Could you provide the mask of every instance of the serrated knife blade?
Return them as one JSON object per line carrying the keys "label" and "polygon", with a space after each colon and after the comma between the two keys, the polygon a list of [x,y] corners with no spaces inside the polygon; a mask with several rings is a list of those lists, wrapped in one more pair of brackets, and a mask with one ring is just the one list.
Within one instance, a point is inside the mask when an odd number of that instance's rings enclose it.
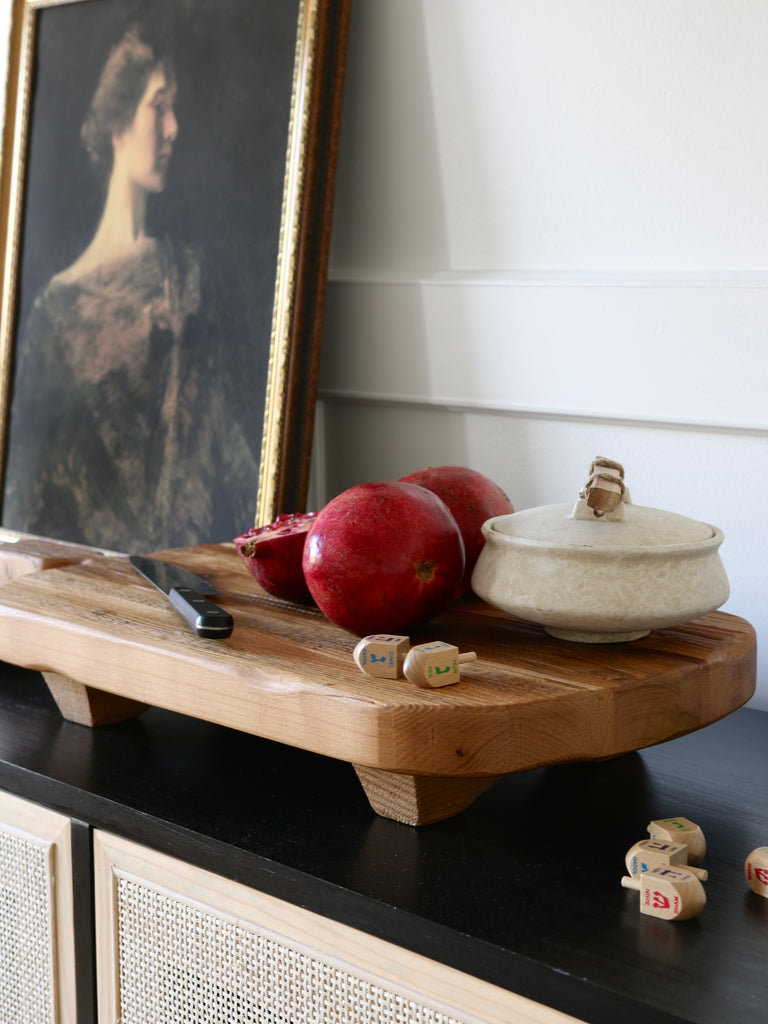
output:
{"label": "serrated knife blade", "polygon": [[147,580],[167,596],[171,606],[192,629],[198,637],[210,639],[225,638],[232,634],[234,622],[230,614],[203,595],[218,593],[218,589],[207,581],[183,568],[157,559],[132,554],[129,559],[131,565]]}

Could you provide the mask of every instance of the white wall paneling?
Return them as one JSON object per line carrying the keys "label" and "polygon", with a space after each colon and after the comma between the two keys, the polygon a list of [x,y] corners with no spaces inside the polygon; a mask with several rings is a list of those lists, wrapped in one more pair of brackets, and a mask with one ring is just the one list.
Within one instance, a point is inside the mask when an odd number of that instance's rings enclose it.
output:
{"label": "white wall paneling", "polygon": [[762,0],[645,0],[641,3],[590,0],[359,0],[353,6],[333,258],[336,268],[437,269],[693,271],[768,267],[768,120],[764,117],[768,7]]}
{"label": "white wall paneling", "polygon": [[[768,361],[764,356],[768,319],[768,275],[583,274],[497,273],[332,277],[329,288],[321,385],[326,394],[454,404],[488,409],[613,417],[632,420],[768,431]],[[748,374],[750,387],[741,386]]]}

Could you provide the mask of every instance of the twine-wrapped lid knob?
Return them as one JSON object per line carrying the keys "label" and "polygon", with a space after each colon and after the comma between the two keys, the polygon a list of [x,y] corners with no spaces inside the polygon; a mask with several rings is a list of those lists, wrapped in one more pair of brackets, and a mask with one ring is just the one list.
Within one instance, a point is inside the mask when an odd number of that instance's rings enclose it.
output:
{"label": "twine-wrapped lid knob", "polygon": [[572,513],[573,517],[579,519],[599,519],[606,517],[611,521],[623,522],[626,518],[624,504],[630,502],[629,493],[624,481],[624,469],[621,464],[602,456],[598,456],[593,461],[589,470],[589,478],[580,492],[579,499]]}

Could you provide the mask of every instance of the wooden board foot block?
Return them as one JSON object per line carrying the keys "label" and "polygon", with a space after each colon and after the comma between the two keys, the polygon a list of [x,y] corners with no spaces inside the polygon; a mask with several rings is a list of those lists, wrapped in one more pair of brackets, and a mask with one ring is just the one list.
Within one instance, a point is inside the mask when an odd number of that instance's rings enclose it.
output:
{"label": "wooden board foot block", "polygon": [[496,778],[451,778],[413,775],[382,771],[378,769],[355,765],[355,770],[373,810],[381,816],[412,825],[424,825],[434,823],[453,816],[466,808],[493,784]]}
{"label": "wooden board foot block", "polygon": [[50,692],[64,718],[78,724],[94,727],[127,720],[138,716],[149,706],[144,703],[95,689],[77,682],[53,672],[44,672],[43,676]]}

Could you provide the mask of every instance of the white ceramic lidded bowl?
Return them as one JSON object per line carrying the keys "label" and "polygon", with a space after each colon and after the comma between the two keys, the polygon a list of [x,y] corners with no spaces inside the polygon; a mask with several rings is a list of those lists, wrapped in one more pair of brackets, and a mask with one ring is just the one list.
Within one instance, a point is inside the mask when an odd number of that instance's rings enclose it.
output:
{"label": "white ceramic lidded bowl", "polygon": [[678,625],[717,609],[729,598],[730,588],[718,550],[725,537],[719,528],[670,512],[631,504],[621,464],[599,457],[590,468],[590,476],[575,505],[569,503],[538,507],[490,519],[481,527],[486,541],[472,576],[472,588],[479,597],[513,616],[540,624],[553,636],[578,642],[605,643],[635,640],[655,629]]}

